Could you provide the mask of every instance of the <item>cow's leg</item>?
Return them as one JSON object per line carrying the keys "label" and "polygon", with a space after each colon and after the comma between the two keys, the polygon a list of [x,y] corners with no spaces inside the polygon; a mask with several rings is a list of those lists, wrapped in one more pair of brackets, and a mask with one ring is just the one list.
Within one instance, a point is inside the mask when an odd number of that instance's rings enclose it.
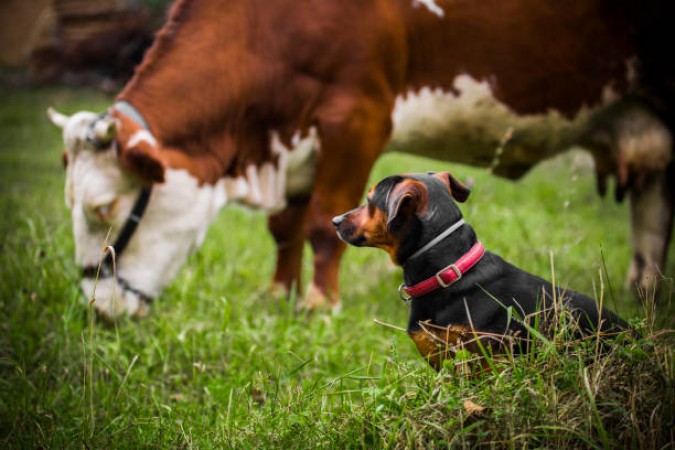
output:
{"label": "cow's leg", "polygon": [[277,245],[277,257],[275,273],[273,279],[273,289],[289,294],[294,288],[296,293],[301,294],[301,268],[304,239],[303,225],[308,207],[309,199],[290,199],[286,208],[277,214],[270,216],[268,223],[268,227]]}
{"label": "cow's leg", "polygon": [[626,282],[628,287],[636,288],[641,291],[641,298],[651,298],[665,269],[667,252],[673,225],[674,201],[675,195],[673,191],[675,182],[672,178],[675,173],[672,165],[668,170],[651,174],[645,177],[639,185],[632,188],[630,192],[630,208],[633,244],[633,257]]}
{"label": "cow's leg", "polygon": [[325,304],[327,298],[333,311],[339,309],[340,301],[338,281],[340,260],[346,245],[339,240],[331,221],[333,217],[355,207],[359,202],[372,166],[382,150],[391,130],[390,101],[370,101],[361,103],[350,108],[341,104],[327,110],[320,120],[321,153],[319,155],[316,178],[310,205],[310,214],[306,222],[307,233],[314,253],[314,270],[313,279],[304,298],[302,306],[307,309],[315,309]]}

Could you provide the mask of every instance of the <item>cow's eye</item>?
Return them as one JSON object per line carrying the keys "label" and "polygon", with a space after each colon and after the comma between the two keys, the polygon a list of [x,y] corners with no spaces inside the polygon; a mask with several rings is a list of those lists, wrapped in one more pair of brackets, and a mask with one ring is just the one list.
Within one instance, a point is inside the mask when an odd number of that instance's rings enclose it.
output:
{"label": "cow's eye", "polygon": [[95,223],[104,224],[108,224],[111,220],[112,216],[115,211],[117,203],[117,199],[106,202],[99,203],[90,207],[87,215],[90,220]]}

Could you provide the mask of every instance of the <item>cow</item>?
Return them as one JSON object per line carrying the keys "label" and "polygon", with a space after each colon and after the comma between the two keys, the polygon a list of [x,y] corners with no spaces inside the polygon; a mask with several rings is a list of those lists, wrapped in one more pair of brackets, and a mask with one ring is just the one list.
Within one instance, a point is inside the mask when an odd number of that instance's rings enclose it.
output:
{"label": "cow", "polygon": [[[674,168],[672,149],[674,86],[673,68],[659,52],[660,42],[671,42],[667,3],[600,0],[561,3],[536,0],[344,0],[338,1],[178,0],[136,72],[104,114],[80,112],[70,116],[51,111],[52,121],[64,129],[67,203],[72,211],[77,263],[83,268],[83,292],[91,297],[97,281],[97,310],[108,317],[145,315],[149,303],[174,277],[189,252],[198,246],[221,205],[237,202],[269,211],[268,227],[278,247],[273,284],[286,291],[301,290],[300,269],[304,241],[311,242],[314,260],[313,279],[304,293],[303,308],[340,307],[338,271],[344,246],[334,232],[330,218],[357,205],[373,164],[384,151],[401,151],[488,168],[498,175],[516,180],[538,162],[576,145],[588,149],[595,160],[599,192],[605,193],[607,177],[616,177],[615,197],[630,199],[634,249],[628,284],[652,287],[664,266],[673,222]],[[109,253],[98,268],[102,242],[113,242],[116,258]]]}

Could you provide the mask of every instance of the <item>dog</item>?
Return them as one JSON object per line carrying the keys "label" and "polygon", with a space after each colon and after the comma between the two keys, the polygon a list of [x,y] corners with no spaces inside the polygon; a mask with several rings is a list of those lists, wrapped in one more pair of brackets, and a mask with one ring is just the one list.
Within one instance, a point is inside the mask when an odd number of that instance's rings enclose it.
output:
{"label": "dog", "polygon": [[353,246],[377,247],[386,251],[394,263],[404,268],[404,284],[398,289],[402,299],[409,301],[411,310],[407,331],[421,354],[434,369],[440,370],[445,359],[453,356],[459,348],[468,350],[484,363],[486,352],[492,355],[529,352],[535,334],[551,335],[561,316],[569,318],[571,334],[576,338],[615,335],[628,329],[628,324],[608,309],[601,308],[589,297],[580,293],[555,287],[549,282],[514,266],[495,254],[486,250],[469,224],[464,222],[461,211],[455,202],[466,202],[471,190],[447,172],[439,173],[430,172],[419,174],[405,174],[389,176],[373,186],[367,193],[367,203],[332,219],[339,238]]}

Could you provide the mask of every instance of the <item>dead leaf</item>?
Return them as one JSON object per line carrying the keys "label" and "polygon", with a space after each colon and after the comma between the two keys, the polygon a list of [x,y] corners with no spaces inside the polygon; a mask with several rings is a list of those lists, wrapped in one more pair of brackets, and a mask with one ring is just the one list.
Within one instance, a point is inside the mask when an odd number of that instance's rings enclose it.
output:
{"label": "dead leaf", "polygon": [[472,401],[468,399],[463,402],[463,406],[466,412],[470,415],[482,415],[485,410],[485,407],[477,404]]}
{"label": "dead leaf", "polygon": [[266,399],[266,393],[263,391],[252,386],[251,391],[251,396],[254,401],[259,405],[265,404],[264,403]]}
{"label": "dead leaf", "polygon": [[184,400],[185,400],[185,395],[182,393],[176,393],[172,395],[170,397],[171,401],[180,402]]}

